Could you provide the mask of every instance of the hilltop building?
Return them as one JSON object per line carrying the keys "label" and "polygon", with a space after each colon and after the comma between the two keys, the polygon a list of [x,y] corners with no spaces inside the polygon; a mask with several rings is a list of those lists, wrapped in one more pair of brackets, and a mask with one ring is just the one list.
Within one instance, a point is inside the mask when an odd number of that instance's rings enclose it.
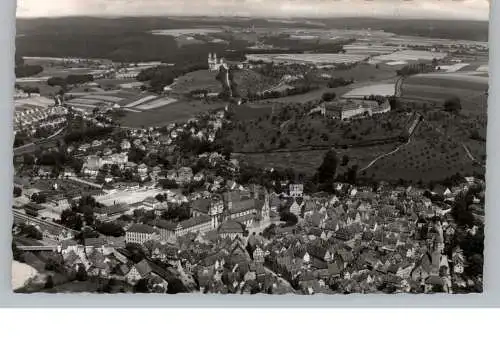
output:
{"label": "hilltop building", "polygon": [[359,118],[364,116],[385,113],[389,112],[391,108],[388,100],[379,101],[375,100],[347,100],[345,101],[327,102],[320,107],[322,115],[329,118],[345,120],[352,118]]}
{"label": "hilltop building", "polygon": [[217,59],[217,57],[216,53],[209,53],[208,58],[208,62],[209,70],[212,71],[219,71],[220,67],[224,67],[224,68],[228,69],[228,66],[224,59],[224,58]]}

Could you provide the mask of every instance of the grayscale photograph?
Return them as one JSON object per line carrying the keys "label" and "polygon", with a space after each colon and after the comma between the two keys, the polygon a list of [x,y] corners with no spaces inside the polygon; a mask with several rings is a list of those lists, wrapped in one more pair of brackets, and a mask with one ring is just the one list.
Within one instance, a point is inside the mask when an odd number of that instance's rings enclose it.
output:
{"label": "grayscale photograph", "polygon": [[12,289],[15,293],[171,294],[270,295],[427,294],[483,293],[485,209],[486,134],[488,103],[488,56],[489,0],[61,0],[55,1],[17,0],[13,94]]}

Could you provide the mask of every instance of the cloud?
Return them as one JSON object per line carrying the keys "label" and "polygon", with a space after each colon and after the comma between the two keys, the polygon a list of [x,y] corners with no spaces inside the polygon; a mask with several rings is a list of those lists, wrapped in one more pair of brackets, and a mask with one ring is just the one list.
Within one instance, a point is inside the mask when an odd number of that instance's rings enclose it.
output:
{"label": "cloud", "polygon": [[458,18],[480,20],[487,20],[489,15],[489,0],[420,0],[405,1],[401,0],[253,0],[105,0],[52,0],[48,1],[32,0],[18,0],[17,17],[47,17],[85,15],[98,16],[110,16],[185,15],[267,16],[282,17],[324,17],[357,16],[392,17],[396,16],[406,18],[418,17],[427,18]]}

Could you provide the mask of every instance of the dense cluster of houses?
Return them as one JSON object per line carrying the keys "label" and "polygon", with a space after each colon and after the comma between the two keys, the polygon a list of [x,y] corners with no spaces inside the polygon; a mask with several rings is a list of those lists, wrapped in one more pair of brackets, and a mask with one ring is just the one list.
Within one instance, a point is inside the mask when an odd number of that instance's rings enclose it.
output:
{"label": "dense cluster of houses", "polygon": [[[128,130],[125,137],[117,139],[110,136],[68,146],[65,151],[83,162],[81,172],[69,167],[57,173],[59,179],[45,180],[42,176],[55,176],[51,167],[40,167],[30,185],[18,178],[16,186],[24,191],[14,204],[27,199],[35,213],[59,214],[82,196],[84,190],[104,200],[109,194],[144,195],[140,201],[100,205],[92,210],[95,219],[101,222],[114,222],[124,230],[124,236],[114,237],[102,234],[97,238],[87,238],[81,241],[65,238],[51,238],[67,267],[94,277],[120,280],[132,285],[146,279],[151,290],[166,290],[178,280],[190,291],[222,293],[291,293],[412,292],[448,292],[482,283],[480,279],[464,275],[469,263],[460,246],[454,246],[453,237],[457,226],[450,212],[454,199],[476,183],[472,178],[460,185],[447,188],[437,186],[431,191],[409,187],[396,187],[381,183],[377,188],[337,183],[334,194],[305,194],[302,183],[284,182],[285,192],[278,193],[254,184],[243,186],[231,178],[220,176],[217,172],[238,173],[238,161],[225,159],[219,152],[207,152],[191,159],[190,163],[178,161],[168,169],[159,162],[153,164],[146,160],[136,163],[129,161],[137,150],[149,155],[169,155],[169,163],[178,149],[177,142],[187,135],[192,138],[212,142],[225,117],[223,111],[181,124],[172,124],[166,127]],[[165,216],[170,210],[188,204],[188,216],[169,218]],[[174,188],[164,188],[165,181],[185,188],[195,183],[195,190],[178,191]],[[478,218],[484,215],[483,205],[475,198],[472,205]],[[34,195],[44,194],[46,200],[42,202],[32,203]],[[147,218],[136,217],[135,210],[149,213]],[[159,188],[163,193],[148,195],[143,192]],[[139,260],[133,248],[141,248],[142,255]],[[205,163],[202,170],[198,165],[200,161]]]}

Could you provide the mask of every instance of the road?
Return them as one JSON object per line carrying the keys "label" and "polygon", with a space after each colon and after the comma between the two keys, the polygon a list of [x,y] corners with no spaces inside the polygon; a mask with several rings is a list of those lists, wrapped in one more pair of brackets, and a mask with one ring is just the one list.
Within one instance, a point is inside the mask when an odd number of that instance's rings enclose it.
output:
{"label": "road", "polygon": [[15,156],[22,155],[22,154],[34,152],[37,148],[45,143],[52,141],[52,140],[58,136],[64,131],[66,127],[63,127],[58,130],[54,133],[46,138],[43,139],[36,143],[31,143],[23,145],[19,147],[14,148],[13,151]]}
{"label": "road", "polygon": [[72,234],[76,234],[76,231],[73,230],[56,223],[47,220],[43,220],[39,218],[28,215],[23,213],[19,210],[13,209],[14,221],[21,222],[29,222],[39,226],[44,230],[46,230],[55,236],[63,231],[66,231]]}

